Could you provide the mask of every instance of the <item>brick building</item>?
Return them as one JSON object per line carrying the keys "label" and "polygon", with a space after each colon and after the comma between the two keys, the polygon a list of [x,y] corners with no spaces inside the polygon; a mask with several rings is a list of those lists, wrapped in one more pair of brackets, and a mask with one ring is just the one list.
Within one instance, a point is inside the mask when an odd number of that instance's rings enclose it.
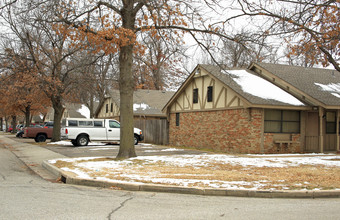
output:
{"label": "brick building", "polygon": [[162,110],[167,114],[169,122],[169,145],[186,146],[202,149],[210,148],[216,151],[232,153],[287,153],[339,151],[340,73],[336,71],[323,69],[296,67],[284,65],[259,63],[251,65],[248,69],[231,69],[227,70],[211,65],[198,65],[187,79]]}

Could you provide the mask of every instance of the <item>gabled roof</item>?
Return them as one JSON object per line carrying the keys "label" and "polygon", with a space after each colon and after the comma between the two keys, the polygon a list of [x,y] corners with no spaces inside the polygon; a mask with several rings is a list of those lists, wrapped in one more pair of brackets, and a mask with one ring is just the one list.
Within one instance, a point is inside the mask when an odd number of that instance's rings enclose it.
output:
{"label": "gabled roof", "polygon": [[[73,118],[85,118],[87,117],[83,115],[78,111],[82,108],[82,104],[78,103],[66,103],[64,106],[66,111],[68,112],[68,117]],[[50,107],[47,112],[46,117],[47,120],[53,120],[54,118],[54,109],[51,107]]]}
{"label": "gabled roof", "polygon": [[[133,98],[134,107],[133,105],[135,115],[150,115],[157,116],[159,115],[164,116],[164,112],[163,114],[161,110],[168,101],[174,94],[175,92],[168,91],[154,90],[146,90],[141,89],[134,91]],[[120,106],[120,95],[119,90],[111,90],[110,92],[110,96],[117,105],[119,108]]]}
{"label": "gabled roof", "polygon": [[70,118],[86,118],[86,116],[81,113],[80,110],[81,109],[82,109],[83,104],[77,103],[66,103],[65,106],[65,108],[68,112]]}
{"label": "gabled roof", "polygon": [[304,106],[304,103],[303,103],[288,93],[264,79],[260,77],[254,72],[250,70],[246,69],[222,69],[216,66],[210,65],[199,65],[203,68],[245,99],[250,103],[254,105],[268,105],[291,106]]}
{"label": "gabled roof", "polygon": [[323,103],[326,106],[340,106],[340,72],[334,70],[318,68],[307,68],[296,66],[285,65],[279,64],[259,63],[255,63],[250,66],[250,68],[258,67],[263,69],[276,76],[294,87],[300,91],[310,96],[319,102]]}
{"label": "gabled roof", "polygon": [[293,96],[283,90],[260,77],[254,72],[250,70],[246,69],[222,69],[218,66],[212,65],[199,64],[194,70],[191,74],[163,109],[163,111],[176,99],[189,83],[195,74],[196,70],[201,68],[205,70],[211,77],[222,82],[225,86],[229,88],[239,95],[249,106],[286,106],[305,107],[305,104],[300,101]]}

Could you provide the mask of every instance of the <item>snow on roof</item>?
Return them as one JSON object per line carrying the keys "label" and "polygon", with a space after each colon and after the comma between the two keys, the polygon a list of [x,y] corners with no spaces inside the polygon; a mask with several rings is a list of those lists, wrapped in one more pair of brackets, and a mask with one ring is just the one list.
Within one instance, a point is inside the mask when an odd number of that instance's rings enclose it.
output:
{"label": "snow on roof", "polygon": [[138,104],[133,104],[133,110],[136,111],[139,109],[142,110],[150,109],[150,106],[144,103],[136,103]]}
{"label": "snow on roof", "polygon": [[234,76],[234,81],[241,86],[243,91],[252,95],[265,99],[270,99],[297,106],[304,106],[304,104],[296,98],[277,86],[262,78],[250,73],[245,70],[229,70],[224,72],[226,74],[230,74]]}
{"label": "snow on roof", "polygon": [[324,84],[319,83],[315,83],[315,85],[319,86],[321,90],[329,92],[333,95],[338,98],[340,98],[340,83],[331,83],[326,85]]}
{"label": "snow on roof", "polygon": [[82,115],[88,119],[90,118],[90,111],[88,107],[86,107],[83,103],[81,107],[81,108],[76,111],[78,112]]}

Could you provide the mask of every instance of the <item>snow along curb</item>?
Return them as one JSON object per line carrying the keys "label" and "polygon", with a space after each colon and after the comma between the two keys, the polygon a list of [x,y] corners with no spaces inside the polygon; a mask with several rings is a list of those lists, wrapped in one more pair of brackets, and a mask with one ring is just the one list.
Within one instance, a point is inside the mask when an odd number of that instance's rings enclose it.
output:
{"label": "snow along curb", "polygon": [[112,181],[104,181],[92,179],[88,179],[78,178],[77,175],[71,172],[64,171],[52,165],[44,160],[42,166],[50,172],[57,176],[61,178],[61,181],[67,184],[81,185],[97,187],[110,188],[117,188],[130,191],[139,191],[160,192],[171,193],[192,194],[196,195],[219,196],[251,197],[270,198],[340,198],[340,190],[305,190],[301,191],[293,190],[245,190],[241,189],[237,190],[223,189],[205,188],[201,188],[185,187],[154,184],[125,183],[116,182]]}

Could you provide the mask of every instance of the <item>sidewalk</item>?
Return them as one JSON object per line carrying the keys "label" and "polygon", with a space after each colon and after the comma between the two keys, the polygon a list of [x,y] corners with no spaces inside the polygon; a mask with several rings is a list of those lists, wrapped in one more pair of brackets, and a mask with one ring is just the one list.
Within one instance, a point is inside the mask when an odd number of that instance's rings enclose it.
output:
{"label": "sidewalk", "polygon": [[50,172],[43,167],[43,161],[58,158],[66,158],[65,156],[35,145],[28,144],[17,142],[9,138],[8,138],[6,134],[0,134],[0,144],[4,144],[6,148],[10,150],[14,154],[32,170],[44,179],[49,180],[55,180],[60,176]]}
{"label": "sidewalk", "polygon": [[236,190],[208,188],[173,186],[157,184],[129,183],[125,183],[108,181],[104,181],[93,179],[80,178],[74,173],[65,171],[58,168],[52,164],[48,163],[47,160],[64,158],[68,158],[63,155],[56,153],[45,148],[30,144],[17,142],[9,138],[5,135],[0,135],[0,143],[10,150],[32,170],[43,178],[49,180],[55,180],[60,177],[64,183],[71,184],[120,189],[134,191],[148,191],[157,192],[178,193],[202,195],[227,196],[252,197],[275,198],[340,198],[340,190],[273,190],[246,190],[240,189]]}

